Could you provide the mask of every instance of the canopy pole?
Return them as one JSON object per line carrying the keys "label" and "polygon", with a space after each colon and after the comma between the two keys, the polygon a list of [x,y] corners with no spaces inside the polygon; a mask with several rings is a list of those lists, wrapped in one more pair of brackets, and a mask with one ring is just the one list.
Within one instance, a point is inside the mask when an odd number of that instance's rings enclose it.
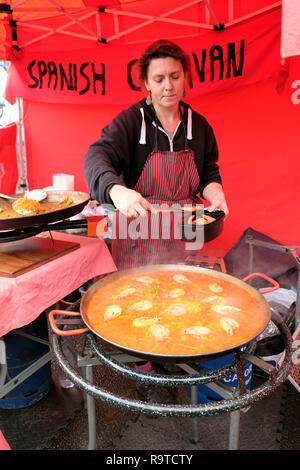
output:
{"label": "canopy pole", "polygon": [[[29,23],[18,21],[18,25],[26,27],[43,31],[47,31],[48,32],[27,42],[23,44],[23,48],[27,46],[36,42],[40,41],[45,38],[55,34],[63,34],[71,36],[78,37],[94,41],[99,41],[99,36],[94,34],[90,36],[78,33],[74,33],[69,31],[65,31],[65,29],[77,23],[73,20],[63,25],[56,29],[44,26],[37,25],[33,25]],[[90,12],[78,18],[78,21],[82,21],[95,15],[97,19],[97,12]]]}
{"label": "canopy pole", "polygon": [[28,185],[27,176],[27,163],[26,156],[25,141],[23,119],[23,109],[22,102],[21,98],[17,98],[19,120],[17,122],[17,157],[18,171],[19,175],[16,187],[16,193],[23,193],[29,189]]}
{"label": "canopy pole", "polygon": [[50,3],[54,5],[54,7],[68,18],[75,24],[80,28],[84,30],[85,32],[91,34],[93,37],[93,31],[81,22],[81,19],[77,20],[77,18],[76,18],[64,8],[60,5],[54,0],[48,0]]}
{"label": "canopy pole", "polygon": [[230,21],[226,24],[226,27],[241,23],[255,17],[272,11],[273,10],[277,9],[282,7],[281,1],[278,2],[266,7],[244,16]]}
{"label": "canopy pole", "polygon": [[217,20],[212,10],[209,5],[208,6],[207,0],[203,0],[203,1],[205,5],[205,6],[209,12],[209,13],[211,16],[214,22],[218,29],[220,29],[220,25]]}
{"label": "canopy pole", "polygon": [[234,19],[234,0],[228,0],[228,15],[229,21],[233,21]]}

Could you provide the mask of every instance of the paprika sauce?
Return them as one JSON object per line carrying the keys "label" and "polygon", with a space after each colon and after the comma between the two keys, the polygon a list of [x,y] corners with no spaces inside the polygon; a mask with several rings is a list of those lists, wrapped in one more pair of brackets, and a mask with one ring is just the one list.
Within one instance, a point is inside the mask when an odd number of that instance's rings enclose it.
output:
{"label": "paprika sauce", "polygon": [[86,306],[86,321],[93,331],[114,344],[137,351],[161,355],[197,355],[227,350],[246,343],[259,334],[266,325],[265,311],[261,300],[239,285],[225,279],[200,273],[176,270],[167,271],[159,270],[151,272],[147,271],[125,275],[99,288],[90,298]]}

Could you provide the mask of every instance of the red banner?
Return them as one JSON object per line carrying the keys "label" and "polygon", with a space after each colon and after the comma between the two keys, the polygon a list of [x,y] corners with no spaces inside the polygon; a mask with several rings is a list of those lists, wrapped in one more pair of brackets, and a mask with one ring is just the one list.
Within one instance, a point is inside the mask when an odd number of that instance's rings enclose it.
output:
{"label": "red banner", "polygon": [[[146,44],[122,45],[114,46],[109,43],[72,52],[59,50],[52,52],[40,50],[34,53],[25,50],[13,61],[5,96],[11,100],[15,97],[41,102],[87,104],[127,104],[141,99],[145,95],[144,86],[138,82],[136,64],[140,53]],[[280,10],[276,10],[223,30],[214,31],[192,38],[179,39],[175,41],[190,55],[192,73],[188,80],[187,91],[187,99],[205,94],[232,89],[272,77],[278,70],[280,58],[280,35],[281,23]]]}

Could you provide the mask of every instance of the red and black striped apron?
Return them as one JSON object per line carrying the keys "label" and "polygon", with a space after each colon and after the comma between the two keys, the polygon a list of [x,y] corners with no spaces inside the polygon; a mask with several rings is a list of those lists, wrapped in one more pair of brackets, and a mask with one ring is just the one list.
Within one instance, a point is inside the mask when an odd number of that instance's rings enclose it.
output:
{"label": "red and black striped apron", "polygon": [[[160,212],[136,219],[129,219],[119,212],[115,213],[115,228],[111,244],[112,257],[118,269],[126,269],[145,265],[160,264],[176,264],[184,261],[187,255],[186,243],[180,239],[180,230],[178,225],[181,220],[181,214],[170,212]],[[157,208],[173,208],[175,204],[179,208],[185,204],[195,204],[196,200],[194,196],[199,185],[199,176],[194,159],[194,153],[190,148],[178,152],[154,150],[148,157],[143,170],[134,189],[138,192]]]}

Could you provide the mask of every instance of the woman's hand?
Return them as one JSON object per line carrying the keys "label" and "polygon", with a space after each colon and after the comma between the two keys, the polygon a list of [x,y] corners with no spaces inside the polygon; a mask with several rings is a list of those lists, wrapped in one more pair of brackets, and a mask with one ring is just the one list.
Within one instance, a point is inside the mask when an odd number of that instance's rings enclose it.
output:
{"label": "woman's hand", "polygon": [[156,212],[155,210],[147,199],[143,198],[141,194],[133,190],[121,185],[115,185],[110,189],[109,194],[116,208],[123,214],[130,217],[146,216],[149,210],[151,212]]}
{"label": "woman's hand", "polygon": [[224,192],[222,186],[218,183],[209,183],[205,188],[203,192],[203,197],[212,204],[208,207],[205,208],[209,211],[220,210],[224,212],[226,217],[228,216],[229,212],[229,210],[226,201]]}

